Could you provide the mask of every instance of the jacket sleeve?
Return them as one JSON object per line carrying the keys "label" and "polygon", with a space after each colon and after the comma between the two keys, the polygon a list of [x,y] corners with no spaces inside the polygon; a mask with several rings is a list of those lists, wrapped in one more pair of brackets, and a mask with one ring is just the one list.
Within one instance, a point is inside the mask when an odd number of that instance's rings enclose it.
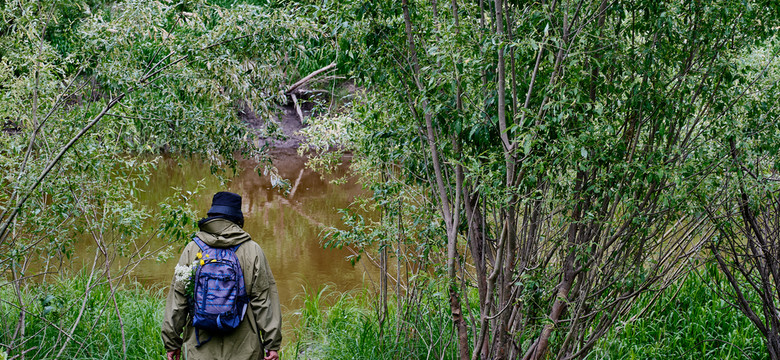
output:
{"label": "jacket sleeve", "polygon": [[[186,324],[188,313],[188,306],[183,283],[176,283],[175,274],[168,293],[161,332],[163,343],[166,351],[173,351],[182,347],[183,340],[181,335]],[[190,244],[183,251],[179,260],[178,265],[189,265],[191,261],[190,258]]]}
{"label": "jacket sleeve", "polygon": [[281,348],[282,336],[281,330],[282,322],[282,317],[279,298],[275,281],[266,258],[261,249],[259,253],[254,265],[254,274],[257,274],[254,279],[250,296],[251,308],[254,314],[258,329],[260,329],[263,339],[263,345],[266,350],[272,350],[277,351]]}

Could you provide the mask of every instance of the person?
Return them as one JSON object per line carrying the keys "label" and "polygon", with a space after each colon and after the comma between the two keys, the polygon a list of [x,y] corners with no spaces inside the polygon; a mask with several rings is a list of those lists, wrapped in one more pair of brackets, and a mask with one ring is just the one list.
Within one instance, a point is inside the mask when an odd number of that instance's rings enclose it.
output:
{"label": "person", "polygon": [[[161,331],[168,360],[181,360],[183,347],[187,360],[208,359],[232,359],[236,360],[253,359],[278,360],[278,351],[282,341],[280,304],[276,285],[267,260],[260,246],[243,230],[244,218],[241,209],[241,195],[229,192],[218,192],[213,196],[212,205],[205,218],[198,222],[199,232],[195,235],[209,246],[217,248],[226,248],[241,244],[235,252],[242,269],[250,308],[234,332],[221,336],[214,334],[209,341],[197,346],[196,332],[193,327],[186,292],[186,281],[177,280],[175,276],[167,297],[165,313]],[[186,266],[193,263],[200,251],[195,241],[191,241],[184,249],[178,262],[178,266]],[[204,331],[200,330],[200,339],[204,338]]]}

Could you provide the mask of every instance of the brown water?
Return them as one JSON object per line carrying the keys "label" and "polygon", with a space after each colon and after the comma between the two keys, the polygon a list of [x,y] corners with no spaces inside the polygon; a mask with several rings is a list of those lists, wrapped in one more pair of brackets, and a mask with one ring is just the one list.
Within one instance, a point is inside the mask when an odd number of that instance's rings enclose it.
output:
{"label": "brown water", "polygon": [[[254,163],[241,162],[242,171],[222,185],[203,163],[193,160],[163,159],[150,179],[148,188],[139,196],[139,201],[146,204],[155,204],[165,197],[190,189],[195,189],[200,181],[205,187],[195,197],[193,206],[203,217],[210,206],[211,198],[215,192],[226,190],[238,193],[243,197],[244,228],[263,249],[268,259],[278,287],[286,323],[284,332],[290,335],[290,324],[295,322],[293,313],[301,307],[304,288],[311,294],[326,286],[335,291],[348,291],[363,287],[369,277],[360,263],[354,268],[346,258],[352,253],[343,249],[323,249],[320,243],[320,233],[324,226],[341,225],[341,216],[336,209],[346,207],[355,197],[363,192],[360,185],[352,178],[343,184],[335,185],[328,180],[347,174],[349,158],[331,175],[324,177],[305,167],[305,159],[289,153],[278,154],[274,162],[281,176],[289,181],[293,188],[289,196],[283,196],[279,190],[272,188],[268,177],[260,177],[254,170]],[[165,262],[147,261],[134,270],[133,277],[148,287],[166,287],[170,284],[178,255],[184,244],[174,247],[174,256]]]}

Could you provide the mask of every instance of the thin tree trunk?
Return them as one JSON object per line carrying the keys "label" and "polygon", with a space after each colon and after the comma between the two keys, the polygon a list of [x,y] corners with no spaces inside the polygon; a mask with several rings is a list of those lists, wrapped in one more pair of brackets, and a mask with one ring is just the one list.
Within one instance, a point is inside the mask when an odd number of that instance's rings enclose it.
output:
{"label": "thin tree trunk", "polygon": [[[567,243],[566,248],[567,255],[562,267],[562,277],[559,283],[557,293],[551,309],[547,317],[548,321],[543,328],[542,332],[535,343],[524,356],[524,360],[539,360],[544,358],[549,346],[549,341],[553,332],[566,308],[569,298],[569,294],[575,279],[575,253],[579,238],[585,236],[580,221],[586,205],[586,200],[582,200],[576,205],[572,216],[572,221],[569,226]],[[575,191],[578,193],[582,192],[585,187],[587,176],[583,171],[579,171],[575,185]]]}
{"label": "thin tree trunk", "polygon": [[95,275],[95,269],[100,251],[99,248],[95,250],[95,255],[93,261],[92,269],[91,269],[87,283],[85,287],[85,292],[81,307],[79,312],[68,335],[67,333],[67,338],[63,344],[55,357],[60,360],[63,352],[64,352],[73,336],[85,312],[87,303],[89,299],[93,279]]}
{"label": "thin tree trunk", "polygon": [[[497,111],[500,136],[504,151],[504,157],[506,168],[506,187],[512,187],[515,179],[514,143],[509,137],[506,110],[506,69],[504,55],[504,0],[494,0],[495,12],[495,23],[496,35],[499,39],[497,73]],[[515,262],[516,228],[516,212],[514,204],[515,198],[514,196],[509,200],[509,204],[502,213],[503,223],[506,228],[505,237],[506,235],[504,256],[507,256],[503,264],[502,275],[499,279],[499,309],[507,309],[511,301],[511,296]],[[507,351],[510,343],[509,324],[511,315],[511,311],[504,310],[499,316],[499,320],[495,335],[497,347],[497,359],[506,359],[508,355]]]}
{"label": "thin tree trunk", "polygon": [[401,275],[402,267],[402,247],[404,235],[403,229],[403,202],[402,197],[399,196],[397,227],[398,237],[396,252],[397,271],[396,286],[396,337],[398,338],[400,334],[402,319],[401,313],[402,308],[401,283],[402,273]]}
{"label": "thin tree trunk", "polygon": [[[21,291],[22,285],[22,281],[17,274],[15,267],[16,261],[13,261],[11,267],[11,271],[13,279],[14,288],[17,298],[19,302],[19,318],[17,324],[17,326],[12,339],[15,346],[16,339],[20,339],[24,342],[26,323],[26,307],[22,297]],[[24,359],[24,353],[21,353],[20,359]]]}
{"label": "thin tree trunk", "polygon": [[[426,134],[432,158],[435,178],[435,187],[438,191],[440,208],[445,222],[448,244],[448,258],[447,263],[451,311],[453,322],[457,332],[459,353],[462,360],[468,359],[468,341],[466,325],[463,317],[457,283],[455,267],[457,239],[457,231],[459,219],[460,193],[461,185],[456,176],[456,191],[454,205],[450,201],[444,181],[441,161],[436,141],[436,135],[433,125],[433,115],[426,99],[422,103]],[[416,48],[412,31],[411,17],[409,11],[408,0],[403,0],[402,4],[411,65],[418,90],[423,91],[419,78],[420,74],[420,67],[416,52]]]}
{"label": "thin tree trunk", "polygon": [[[512,47],[510,50],[510,64],[511,82],[512,110],[512,120],[517,116],[518,106],[517,79],[516,75],[515,56],[516,48]],[[511,42],[513,41],[513,24],[511,14],[511,7],[506,9],[507,37],[508,41]]]}

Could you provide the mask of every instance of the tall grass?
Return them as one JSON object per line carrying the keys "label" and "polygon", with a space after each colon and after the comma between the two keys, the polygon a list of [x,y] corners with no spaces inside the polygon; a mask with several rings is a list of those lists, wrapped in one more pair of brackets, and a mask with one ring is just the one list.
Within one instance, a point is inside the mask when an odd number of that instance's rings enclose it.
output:
{"label": "tall grass", "polygon": [[[108,284],[92,282],[87,292],[89,280],[87,275],[81,273],[72,277],[61,277],[50,284],[31,284],[21,290],[24,304],[35,304],[26,309],[24,337],[20,337],[16,327],[20,316],[18,296],[10,285],[0,286],[0,346],[5,350],[14,345],[16,349],[8,354],[13,357],[24,351],[26,359],[54,359],[63,347],[61,359],[161,359],[165,351],[160,336],[160,326],[164,310],[164,296],[162,290],[150,291],[137,284],[120,285],[115,292],[116,306],[111,297],[111,290]],[[117,315],[117,308],[121,319]]]}
{"label": "tall grass", "polygon": [[376,311],[377,305],[374,298],[368,292],[356,293],[330,293],[327,287],[315,293],[306,292],[304,296],[304,306],[297,314],[300,318],[296,333],[298,338],[285,349],[285,358],[306,359],[457,359],[454,335],[448,311],[441,294],[430,294],[413,305],[402,309],[400,319],[394,302],[390,302],[388,312],[383,322]]}
{"label": "tall grass", "polygon": [[[302,308],[295,314],[299,317],[296,340],[282,350],[285,359],[455,359],[457,355],[446,294],[438,285],[432,283],[415,290],[416,295],[399,311],[391,300],[384,321],[380,321],[375,296],[367,291],[342,293],[331,292],[327,287],[316,292],[305,292]],[[126,359],[160,359],[164,353],[159,333],[164,307],[163,291],[150,291],[138,285],[123,285],[114,293],[124,329],[124,342],[109,286],[99,283],[90,289],[81,319],[74,327],[84,299],[89,279],[82,273],[72,277],[59,278],[51,284],[30,284],[21,294],[25,303],[36,303],[27,313],[24,343],[16,342],[17,348],[26,350],[25,359],[53,359],[74,331],[60,358],[67,359],[124,359],[123,342],[127,349]],[[763,339],[744,316],[719,297],[711,285],[724,281],[717,271],[705,271],[700,274],[694,274],[668,288],[642,316],[633,321],[620,320],[586,359],[764,359],[768,357]],[[10,285],[0,286],[0,346],[6,350],[12,343],[19,313],[17,296]],[[627,319],[631,318],[650,303],[652,294],[642,297]],[[8,355],[20,355],[17,350]]]}
{"label": "tall grass", "polygon": [[[717,269],[711,267],[692,274],[668,288],[642,317],[630,322],[624,321],[617,324],[601,342],[600,346],[587,359],[768,359],[768,354],[762,337],[758,331],[743,314],[728,304],[715,290],[718,285],[727,286],[723,277]],[[653,294],[645,294],[628,318],[636,316],[641,309],[647,306]]]}

